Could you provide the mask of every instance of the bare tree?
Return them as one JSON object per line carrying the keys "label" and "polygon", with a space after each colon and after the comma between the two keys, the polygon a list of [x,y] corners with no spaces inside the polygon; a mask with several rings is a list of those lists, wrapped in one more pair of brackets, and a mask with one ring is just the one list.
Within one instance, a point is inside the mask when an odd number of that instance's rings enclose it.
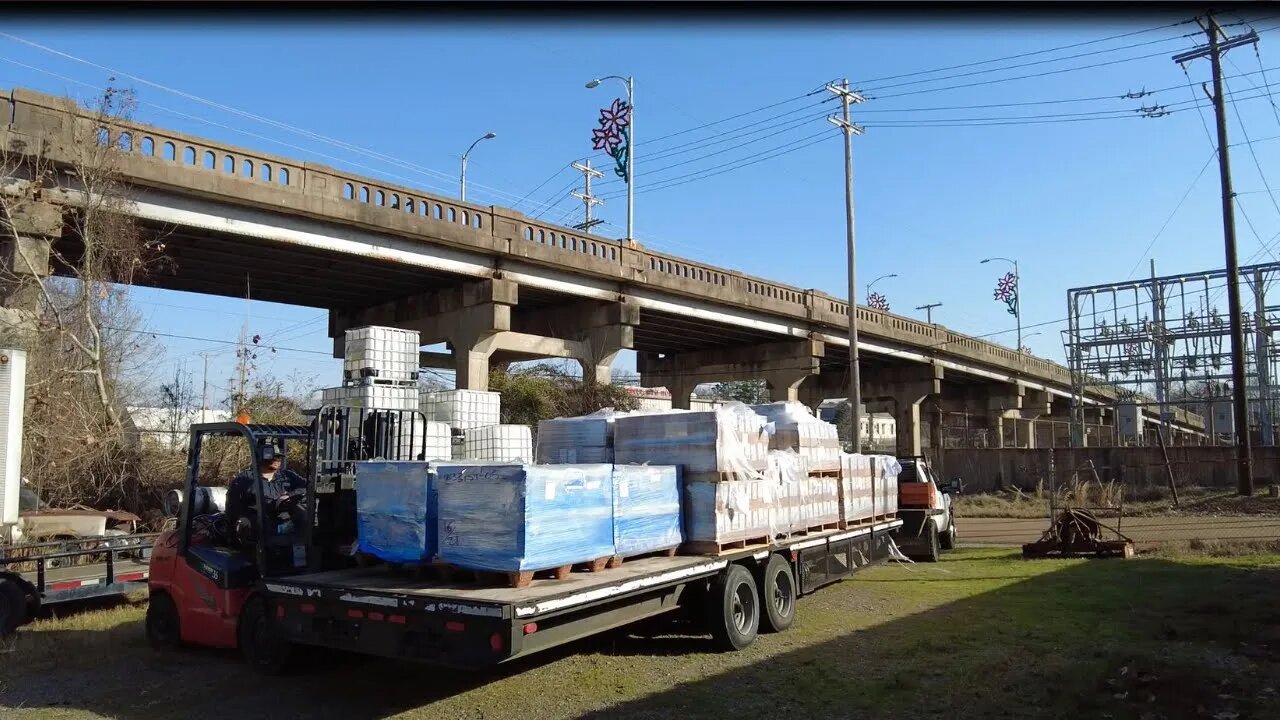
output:
{"label": "bare tree", "polygon": [[[131,207],[119,171],[133,136],[125,123],[135,104],[132,93],[110,87],[89,107],[82,109],[55,152],[45,147],[34,148],[10,140],[0,160],[6,178],[14,179],[0,195],[0,232],[11,250],[11,266],[0,271],[0,278],[11,296],[24,297],[28,306],[19,313],[21,322],[33,322],[37,334],[56,333],[78,361],[73,373],[83,375],[92,387],[108,432],[117,433],[125,428],[112,383],[114,357],[104,334],[119,330],[107,324],[114,284],[127,285],[164,263],[162,240],[148,239],[129,213]],[[62,208],[61,224],[47,249],[32,246],[13,220],[34,207]]]}

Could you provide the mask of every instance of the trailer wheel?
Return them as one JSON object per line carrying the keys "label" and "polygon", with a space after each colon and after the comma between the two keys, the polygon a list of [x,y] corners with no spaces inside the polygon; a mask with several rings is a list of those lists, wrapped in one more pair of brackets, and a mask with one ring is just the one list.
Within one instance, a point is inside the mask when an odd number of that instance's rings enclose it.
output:
{"label": "trailer wheel", "polygon": [[781,632],[789,628],[794,622],[796,611],[796,583],[791,564],[777,553],[771,555],[764,569],[761,591],[763,605],[765,612],[761,619],[761,628],[767,632]]}
{"label": "trailer wheel", "polygon": [[10,635],[27,620],[27,598],[21,587],[11,579],[0,578],[0,637]]}
{"label": "trailer wheel", "polygon": [[940,537],[939,543],[942,550],[954,550],[956,545],[957,531],[953,520],[949,522],[947,532]]}
{"label": "trailer wheel", "polygon": [[936,524],[926,519],[927,531],[926,543],[927,541],[926,553],[921,559],[927,562],[938,562],[940,554],[940,539]]}
{"label": "trailer wheel", "polygon": [[744,567],[735,564],[730,566],[713,580],[708,605],[709,614],[708,623],[712,636],[718,646],[724,650],[741,650],[753,642],[758,632],[760,619],[758,589],[752,574]]}
{"label": "trailer wheel", "polygon": [[272,622],[267,611],[266,604],[259,596],[248,601],[241,613],[238,630],[238,641],[246,662],[257,671],[266,675],[280,675],[286,670],[291,650],[291,644],[279,635]]}
{"label": "trailer wheel", "polygon": [[146,636],[151,647],[158,651],[170,651],[178,649],[181,645],[181,620],[175,603],[167,592],[157,592],[150,597],[145,622]]}

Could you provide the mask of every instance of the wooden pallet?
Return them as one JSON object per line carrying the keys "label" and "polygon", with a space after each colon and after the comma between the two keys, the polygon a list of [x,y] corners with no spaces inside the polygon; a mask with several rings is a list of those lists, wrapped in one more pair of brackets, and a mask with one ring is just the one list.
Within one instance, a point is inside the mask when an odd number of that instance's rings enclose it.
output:
{"label": "wooden pallet", "polygon": [[773,544],[769,536],[758,536],[739,540],[722,542],[706,541],[692,541],[684,543],[680,548],[680,553],[688,555],[718,555],[750,549],[759,548],[766,548]]}
{"label": "wooden pallet", "polygon": [[839,529],[844,530],[868,528],[872,526],[896,519],[896,513],[888,513],[863,518],[855,520],[841,520],[839,524]]}
{"label": "wooden pallet", "polygon": [[607,567],[611,569],[618,568],[623,564],[625,560],[634,560],[653,557],[674,557],[677,553],[678,547],[674,546],[672,547],[649,552],[629,555],[616,555],[609,558]]}
{"label": "wooden pallet", "polygon": [[776,537],[780,540],[796,539],[831,531],[842,529],[838,520],[833,522],[810,526],[806,528],[783,533],[779,533]]}

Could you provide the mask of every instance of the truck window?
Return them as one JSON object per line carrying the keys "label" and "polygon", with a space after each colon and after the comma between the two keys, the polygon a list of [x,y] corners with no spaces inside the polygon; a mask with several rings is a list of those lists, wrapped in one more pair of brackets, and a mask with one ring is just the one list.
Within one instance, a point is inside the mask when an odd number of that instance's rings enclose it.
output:
{"label": "truck window", "polygon": [[925,482],[919,477],[915,463],[903,463],[903,466],[898,477],[898,482]]}

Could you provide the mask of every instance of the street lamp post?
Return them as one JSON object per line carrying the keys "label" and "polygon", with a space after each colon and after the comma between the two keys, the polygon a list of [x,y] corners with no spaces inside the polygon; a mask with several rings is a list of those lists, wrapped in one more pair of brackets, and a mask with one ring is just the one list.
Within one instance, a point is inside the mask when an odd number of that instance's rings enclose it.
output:
{"label": "street lamp post", "polygon": [[635,167],[634,158],[635,137],[634,128],[634,82],[631,76],[624,77],[615,75],[611,75],[594,79],[586,84],[586,88],[593,89],[599,86],[604,79],[616,79],[624,83],[627,89],[628,116],[627,135],[627,226],[626,230],[628,243],[634,243],[634,171]]}
{"label": "street lamp post", "polygon": [[1017,327],[1017,348],[1021,353],[1022,343],[1021,312],[1020,279],[1017,260],[1001,257],[990,257],[982,260],[980,264],[985,264],[993,260],[1001,260],[1009,263],[1013,266],[1014,294],[1014,311]]}
{"label": "street lamp post", "polygon": [[460,187],[460,200],[466,201],[466,174],[468,158],[470,153],[481,141],[495,138],[496,134],[490,131],[472,143],[470,147],[463,154],[461,160]]}
{"label": "street lamp post", "polygon": [[871,288],[881,280],[899,277],[895,272],[891,274],[884,275],[877,278],[866,285],[866,301],[870,303]]}

